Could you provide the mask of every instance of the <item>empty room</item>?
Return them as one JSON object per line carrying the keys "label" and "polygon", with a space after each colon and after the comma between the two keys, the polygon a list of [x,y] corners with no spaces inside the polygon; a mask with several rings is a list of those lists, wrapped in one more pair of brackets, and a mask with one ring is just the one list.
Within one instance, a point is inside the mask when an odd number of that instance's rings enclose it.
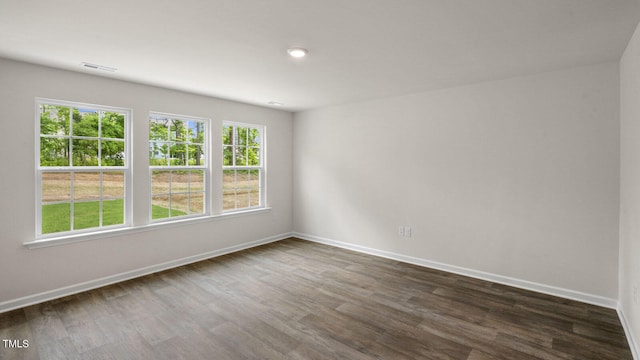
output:
{"label": "empty room", "polygon": [[2,169],[0,173],[0,359],[418,359],[502,360],[640,359],[640,0],[212,0],[156,1],[0,0],[0,89]]}

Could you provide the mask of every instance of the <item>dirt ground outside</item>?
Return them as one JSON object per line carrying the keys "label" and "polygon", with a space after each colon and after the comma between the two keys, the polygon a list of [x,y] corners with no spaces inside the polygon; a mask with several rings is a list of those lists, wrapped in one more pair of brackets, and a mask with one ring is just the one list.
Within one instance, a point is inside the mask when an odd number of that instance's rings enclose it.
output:
{"label": "dirt ground outside", "polygon": [[252,175],[247,171],[238,171],[231,170],[223,172],[223,210],[230,210],[240,208],[252,207],[260,205],[260,182],[259,177],[254,174]]}
{"label": "dirt ground outside", "polygon": [[[73,185],[73,198],[76,201],[89,200],[100,200],[100,173],[94,172],[78,173],[73,174],[73,184],[71,173],[68,172],[42,173],[42,203],[66,201],[71,201],[72,183]],[[102,179],[102,193],[103,199],[124,199],[124,172],[104,172]]]}
{"label": "dirt ground outside", "polygon": [[[152,205],[178,210],[187,213],[202,213],[204,209],[204,173],[201,169],[191,171],[153,171],[152,176]],[[77,172],[72,175],[70,172],[44,172],[42,176],[42,200],[43,204],[70,201],[72,196],[74,201],[100,200],[100,172]],[[258,177],[246,171],[232,171],[223,172],[223,210],[257,206],[260,204],[260,182]],[[124,172],[102,172],[102,199],[124,199]]]}

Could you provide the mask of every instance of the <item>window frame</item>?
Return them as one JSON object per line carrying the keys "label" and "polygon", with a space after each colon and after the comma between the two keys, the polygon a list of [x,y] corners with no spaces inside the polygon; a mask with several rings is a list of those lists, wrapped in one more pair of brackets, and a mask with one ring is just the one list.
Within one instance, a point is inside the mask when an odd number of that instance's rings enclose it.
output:
{"label": "window frame", "polygon": [[[151,144],[158,141],[151,138],[151,131],[150,126],[147,130],[148,141],[147,141],[149,149],[148,153],[149,189],[148,204],[149,214],[148,218],[150,224],[168,223],[211,216],[211,162],[210,141],[211,119],[207,118],[187,115],[175,114],[157,111],[149,111],[147,124],[150,125],[153,120],[154,116],[161,117],[189,122],[199,122],[204,124],[202,150],[205,157],[202,165],[188,165],[189,159],[186,159],[186,165],[170,165],[170,154],[168,158],[169,165],[151,165]],[[203,175],[203,212],[191,214],[172,216],[172,211],[171,207],[168,210],[169,217],[153,219],[153,171],[202,171]],[[188,146],[189,142],[179,141],[172,141],[170,133],[168,130],[167,137],[163,142],[171,147],[170,143],[183,143]],[[169,206],[171,206],[171,181],[170,182],[169,193],[165,194],[169,196]],[[190,205],[191,188],[189,184],[188,196]]]}
{"label": "window frame", "polygon": [[[132,228],[132,180],[131,125],[133,117],[133,109],[72,101],[35,97],[35,181],[36,186],[35,200],[36,214],[35,229],[36,241],[48,240],[56,238],[71,237],[82,235],[88,235],[106,232],[112,230]],[[120,166],[102,166],[102,158],[101,145],[103,141],[120,141],[119,139],[103,137],[101,133],[102,121],[98,122],[98,136],[73,135],[73,108],[103,112],[113,112],[122,114],[124,118],[124,132],[122,140],[124,144],[124,164]],[[69,139],[69,165],[64,166],[41,166],[41,109],[43,105],[70,107],[69,124],[70,130],[68,135],[44,136],[54,138],[58,137]],[[70,177],[69,181],[70,185],[69,201],[70,207],[69,214],[70,230],[47,233],[43,233],[43,220],[42,207],[44,203],[42,193],[43,188],[42,179],[44,173],[69,173]],[[100,209],[99,226],[79,229],[73,229],[75,204],[89,201],[78,201],[74,198],[75,176],[79,173],[98,173],[100,181],[99,192]],[[103,179],[104,173],[117,172],[123,174],[123,224],[102,226],[104,194]],[[92,166],[73,166],[73,139],[83,140],[98,141],[98,151],[97,155],[98,165]]]}
{"label": "window frame", "polygon": [[[223,121],[221,126],[222,134],[220,138],[221,146],[220,145],[222,159],[221,168],[222,187],[220,193],[220,199],[222,215],[254,211],[267,208],[266,181],[267,175],[266,165],[267,153],[266,138],[267,132],[266,125],[232,121]],[[259,176],[258,186],[259,196],[259,204],[255,206],[251,206],[229,209],[224,210],[224,173],[229,170],[244,171],[259,170]],[[224,165],[224,149],[229,145],[224,143],[224,129],[228,126],[233,127],[234,131],[237,135],[237,128],[240,127],[252,129],[257,129],[259,133],[260,144],[259,149],[259,165],[249,166],[241,166],[235,165],[236,157],[232,157],[234,165]],[[230,144],[235,148],[236,144]],[[237,136],[233,138],[237,139]]]}

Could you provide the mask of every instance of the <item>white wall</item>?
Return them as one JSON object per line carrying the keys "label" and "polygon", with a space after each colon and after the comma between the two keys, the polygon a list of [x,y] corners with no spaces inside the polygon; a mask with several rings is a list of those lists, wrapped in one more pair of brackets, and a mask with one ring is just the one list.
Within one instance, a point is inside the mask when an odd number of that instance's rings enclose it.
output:
{"label": "white wall", "polygon": [[[3,111],[1,152],[4,165],[0,178],[3,199],[0,203],[0,303],[137,269],[295,231],[307,234],[613,299],[618,299],[618,208],[622,209],[620,300],[636,330],[639,312],[631,307],[631,284],[638,284],[639,242],[634,241],[640,210],[639,163],[636,157],[640,125],[631,121],[640,111],[634,98],[640,90],[637,34],[622,60],[622,190],[619,186],[618,64],[612,63],[431,92],[296,113],[294,122],[290,113],[212,98],[0,59],[0,107]],[[150,110],[212,118],[214,126],[223,120],[265,123],[268,127],[269,212],[32,250],[22,244],[35,238],[34,97],[41,97],[133,108],[134,156],[135,169],[147,162],[147,115]],[[148,172],[134,171],[134,221],[138,226],[148,223]],[[413,238],[398,237],[397,225],[411,225]]]}
{"label": "white wall", "polygon": [[[637,28],[620,62],[620,92],[621,146],[620,231],[620,254],[619,295],[620,308],[626,319],[628,330],[635,341],[636,350],[640,355],[640,299],[634,300],[634,289],[640,292],[640,26]],[[640,293],[635,296],[640,297]]]}
{"label": "white wall", "polygon": [[[294,115],[294,230],[298,233],[527,281],[609,299],[614,304],[617,297],[619,180],[619,87],[617,62],[437,91],[302,112]],[[410,225],[413,229],[413,238],[398,237],[397,225]]]}
{"label": "white wall", "polygon": [[[292,227],[292,117],[290,113],[185,93],[0,59],[0,109],[2,109],[0,150],[2,165],[0,172],[1,196],[0,209],[0,304],[48,291],[171,261],[288,233]],[[268,204],[273,210],[257,214],[196,223],[77,243],[30,250],[22,244],[35,238],[35,174],[34,161],[35,97],[41,97],[129,108],[133,109],[133,183],[134,223],[141,226],[148,223],[149,180],[146,168],[148,153],[148,114],[149,110],[211,118],[215,134],[222,120],[228,120],[266,124],[268,133]]]}

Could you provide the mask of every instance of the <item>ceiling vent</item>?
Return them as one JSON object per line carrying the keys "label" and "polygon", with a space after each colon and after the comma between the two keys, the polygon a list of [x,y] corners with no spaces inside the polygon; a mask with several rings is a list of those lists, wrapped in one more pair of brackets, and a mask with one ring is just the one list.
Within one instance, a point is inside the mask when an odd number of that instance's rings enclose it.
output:
{"label": "ceiling vent", "polygon": [[95,70],[98,70],[110,72],[114,72],[119,69],[113,67],[109,67],[95,64],[91,63],[83,62],[81,64],[83,67]]}

